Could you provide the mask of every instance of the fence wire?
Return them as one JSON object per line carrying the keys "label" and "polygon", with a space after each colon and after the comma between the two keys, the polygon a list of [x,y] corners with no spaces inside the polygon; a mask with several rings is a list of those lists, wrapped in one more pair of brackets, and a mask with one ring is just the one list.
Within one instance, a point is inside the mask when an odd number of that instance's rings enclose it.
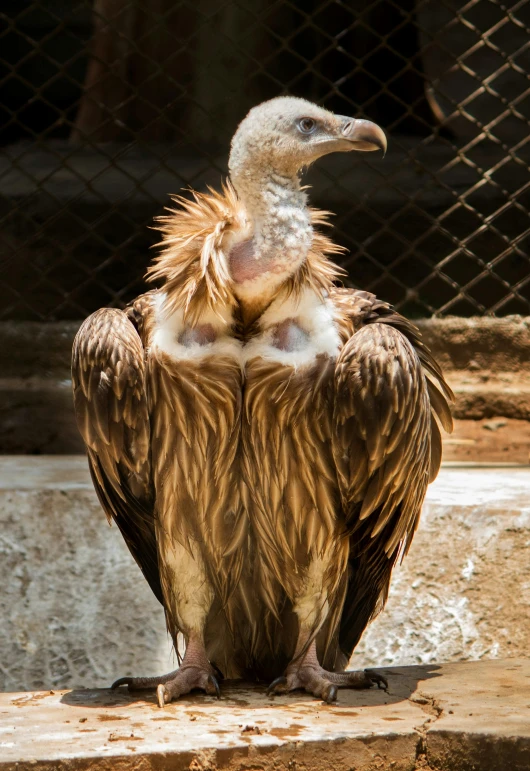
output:
{"label": "fence wire", "polygon": [[120,306],[144,289],[143,276],[157,234],[147,228],[175,191],[218,184],[225,173],[228,144],[237,123],[254,103],[285,93],[307,97],[337,112],[376,120],[389,134],[389,150],[384,160],[373,154],[328,157],[310,172],[314,203],[336,212],[334,236],[350,250],[343,260],[352,285],[373,291],[410,316],[530,313],[530,145],[530,2],[479,0],[360,0],[356,3],[318,0],[183,0],[5,0],[0,15],[0,318],[39,320],[77,319],[104,305]]}

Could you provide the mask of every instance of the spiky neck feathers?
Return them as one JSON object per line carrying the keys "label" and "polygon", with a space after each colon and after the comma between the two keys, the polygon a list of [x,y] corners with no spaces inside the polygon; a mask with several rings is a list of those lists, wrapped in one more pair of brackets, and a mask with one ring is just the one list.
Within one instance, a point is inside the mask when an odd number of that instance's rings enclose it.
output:
{"label": "spiky neck feathers", "polygon": [[[286,273],[271,274],[266,278],[280,281],[276,291],[282,288],[289,295],[297,296],[308,286],[323,298],[337,277],[344,272],[326,257],[344,251],[322,233],[319,226],[327,224],[327,213],[306,208],[306,197],[297,180],[290,191],[286,191],[286,185],[271,178],[270,185],[265,184],[261,189],[266,201],[250,197],[247,210],[231,185],[224,186],[222,192],[194,193],[192,200],[177,197],[178,208],[169,210],[168,215],[157,219],[162,233],[162,248],[148,270],[147,278],[164,286],[166,313],[180,310],[187,325],[193,326],[201,322],[206,312],[230,316],[241,301],[240,292],[247,288],[246,280],[236,284],[233,276],[238,247],[243,252],[250,250],[252,256],[253,238],[259,236],[262,244],[273,238],[276,245],[274,217],[278,218],[278,228],[290,248],[297,248],[290,240],[293,233],[291,225],[298,222],[293,210],[302,211],[298,236],[302,247],[297,258],[300,262],[291,262]],[[261,285],[259,276],[256,282],[249,282],[248,287]],[[254,266],[257,262],[252,259],[246,263]],[[252,223],[259,224],[252,233]],[[267,250],[260,251],[262,259]],[[266,207],[266,213],[262,213],[262,206]]]}

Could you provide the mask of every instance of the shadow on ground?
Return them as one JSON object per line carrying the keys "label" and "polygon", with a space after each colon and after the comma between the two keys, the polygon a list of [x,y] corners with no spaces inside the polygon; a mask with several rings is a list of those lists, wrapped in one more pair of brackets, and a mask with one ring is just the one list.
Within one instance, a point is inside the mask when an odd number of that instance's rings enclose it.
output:
{"label": "shadow on ground", "polygon": [[[329,708],[358,708],[397,703],[407,701],[416,690],[419,682],[438,677],[439,666],[432,664],[421,666],[397,667],[376,670],[387,676],[389,684],[388,691],[375,687],[366,690],[340,689],[337,702]],[[266,685],[233,680],[221,681],[221,698],[219,702],[219,708],[234,706],[252,709],[278,704],[285,707],[291,703],[310,702],[319,701],[302,691],[272,697],[266,694]],[[60,702],[73,706],[99,708],[122,708],[139,702],[157,705],[155,689],[130,694],[125,686],[115,690],[107,689],[75,689],[64,694]],[[181,697],[175,704],[180,703],[188,706],[216,702],[215,698],[198,691]]]}

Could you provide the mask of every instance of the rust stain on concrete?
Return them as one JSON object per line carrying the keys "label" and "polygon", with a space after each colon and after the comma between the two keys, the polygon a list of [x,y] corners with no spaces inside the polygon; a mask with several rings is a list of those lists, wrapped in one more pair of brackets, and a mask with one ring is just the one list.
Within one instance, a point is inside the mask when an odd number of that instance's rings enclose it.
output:
{"label": "rust stain on concrete", "polygon": [[270,729],[269,733],[272,735],[282,739],[290,737],[295,737],[300,734],[303,727],[297,724],[292,724],[288,727],[281,727]]}

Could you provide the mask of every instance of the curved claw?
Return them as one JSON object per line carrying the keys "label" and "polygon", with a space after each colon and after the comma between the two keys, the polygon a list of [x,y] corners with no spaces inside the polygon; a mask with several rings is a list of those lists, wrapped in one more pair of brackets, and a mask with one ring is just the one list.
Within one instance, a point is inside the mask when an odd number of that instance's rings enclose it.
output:
{"label": "curved claw", "polygon": [[216,696],[219,700],[221,697],[221,693],[218,681],[217,680],[214,676],[210,674],[208,677],[208,683],[212,684],[215,690]]}
{"label": "curved claw", "polygon": [[115,690],[119,687],[123,685],[129,685],[131,681],[132,678],[128,677],[122,677],[113,682],[111,686],[111,690]]}
{"label": "curved claw", "polygon": [[210,664],[214,670],[218,680],[223,681],[224,680],[224,676],[222,672],[216,664],[212,662],[210,662]]}
{"label": "curved claw", "polygon": [[386,678],[382,675],[375,671],[370,669],[365,669],[364,671],[366,676],[375,684],[376,684],[379,689],[388,690],[388,682]]}
{"label": "curved claw", "polygon": [[157,700],[159,708],[164,708],[168,701],[168,695],[164,685],[160,683],[157,687],[156,696],[157,694]]}
{"label": "curved claw", "polygon": [[333,703],[337,700],[338,690],[337,685],[331,684],[328,690],[323,696],[323,701],[329,704]]}
{"label": "curved claw", "polygon": [[287,685],[287,678],[284,676],[280,676],[271,682],[266,691],[267,695],[273,695],[278,693],[277,687],[282,685],[285,686]]}

